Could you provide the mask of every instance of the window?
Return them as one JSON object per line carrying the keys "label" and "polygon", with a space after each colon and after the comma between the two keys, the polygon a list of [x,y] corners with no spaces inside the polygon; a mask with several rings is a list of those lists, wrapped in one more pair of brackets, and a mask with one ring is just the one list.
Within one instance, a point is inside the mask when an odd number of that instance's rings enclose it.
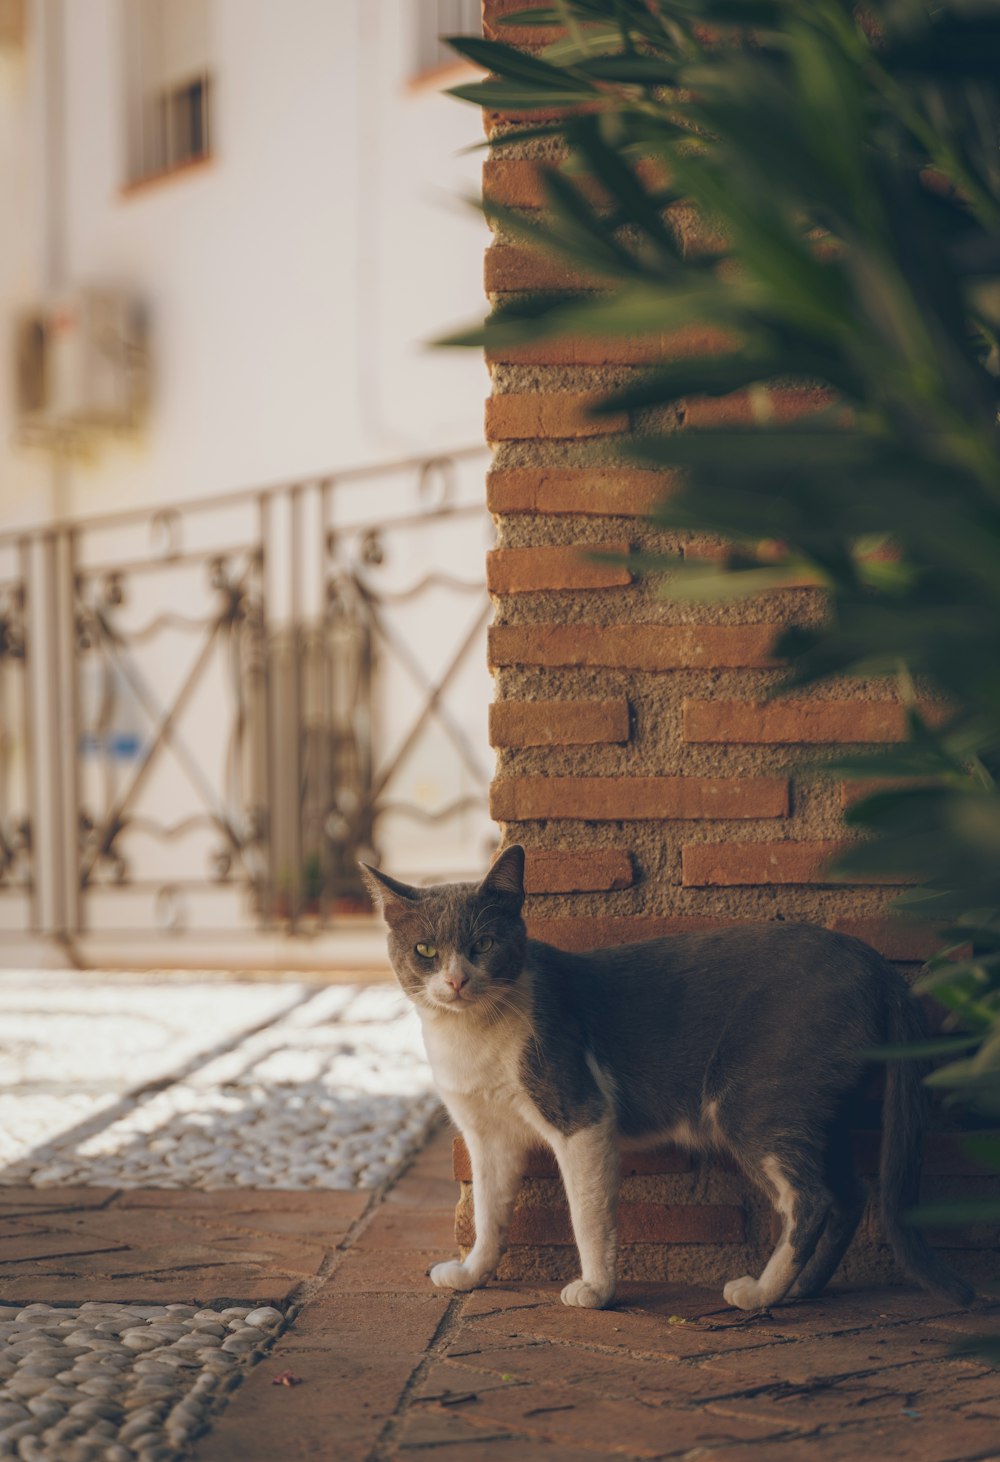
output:
{"label": "window", "polygon": [[210,0],[124,0],[128,144],[127,174],[130,184],[165,174],[211,155]]}
{"label": "window", "polygon": [[418,0],[415,70],[418,75],[436,71],[459,63],[460,57],[440,40],[441,36],[478,35],[482,34],[481,0]]}

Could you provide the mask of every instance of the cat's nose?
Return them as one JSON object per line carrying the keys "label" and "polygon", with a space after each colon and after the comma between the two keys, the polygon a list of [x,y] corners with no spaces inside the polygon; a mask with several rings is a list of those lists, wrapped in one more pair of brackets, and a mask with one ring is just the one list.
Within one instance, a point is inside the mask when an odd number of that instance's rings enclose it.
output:
{"label": "cat's nose", "polygon": [[460,992],[464,986],[468,983],[469,975],[459,968],[453,968],[445,974],[444,978],[447,984],[452,987],[456,994]]}

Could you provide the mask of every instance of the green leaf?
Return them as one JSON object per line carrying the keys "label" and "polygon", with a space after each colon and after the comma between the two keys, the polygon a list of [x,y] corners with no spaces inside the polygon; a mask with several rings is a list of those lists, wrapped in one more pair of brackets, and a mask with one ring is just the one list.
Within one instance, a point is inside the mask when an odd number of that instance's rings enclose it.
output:
{"label": "green leaf", "polygon": [[592,96],[599,95],[598,89],[590,85],[585,78],[503,43],[472,37],[458,37],[450,36],[445,38],[447,44],[464,58],[506,80],[527,83],[541,93],[583,92]]}
{"label": "green leaf", "polygon": [[539,108],[573,107],[589,101],[593,94],[580,88],[572,90],[564,89],[554,94],[535,84],[503,79],[457,85],[446,89],[446,94],[485,108],[508,110],[535,110]]}

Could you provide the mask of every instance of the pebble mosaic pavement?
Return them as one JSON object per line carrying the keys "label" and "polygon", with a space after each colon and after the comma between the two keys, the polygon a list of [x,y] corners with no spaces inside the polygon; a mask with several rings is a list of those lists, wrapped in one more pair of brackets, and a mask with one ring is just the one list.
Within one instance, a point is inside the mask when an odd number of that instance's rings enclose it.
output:
{"label": "pebble mosaic pavement", "polygon": [[[335,1245],[345,1225],[299,1196],[296,1207],[313,1213],[314,1247],[273,1254],[266,1244],[283,1228],[302,1228],[267,1208],[266,1193],[361,1194],[361,1204],[419,1148],[437,1111],[415,1016],[395,987],[210,981],[166,975],[105,979],[36,971],[0,974],[0,1216],[28,1222],[28,1232],[0,1233],[0,1455],[32,1462],[165,1462],[181,1455],[295,1311],[260,1304],[138,1303],[103,1297],[71,1305],[43,1302],[44,1291],[75,1285],[114,1294],[176,1283],[179,1269],[219,1287],[270,1287],[283,1307],[297,1284],[322,1267],[321,1238]],[[164,1246],[162,1204],[192,1195],[169,1225],[175,1248],[156,1261],[154,1246]],[[217,1195],[202,1212],[195,1194]],[[233,1225],[245,1249],[230,1246]]]}

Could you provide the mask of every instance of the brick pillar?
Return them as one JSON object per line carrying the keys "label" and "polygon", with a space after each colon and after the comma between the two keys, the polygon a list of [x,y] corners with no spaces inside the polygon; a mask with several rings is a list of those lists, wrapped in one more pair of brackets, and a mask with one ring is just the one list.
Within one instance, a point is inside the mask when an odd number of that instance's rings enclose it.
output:
{"label": "brick pillar", "polygon": [[[885,918],[886,887],[830,884],[823,867],[845,834],[840,818],[848,788],[795,773],[803,752],[885,742],[904,735],[903,711],[886,681],[845,681],[763,705],[782,673],[769,656],[778,628],[822,614],[821,591],[805,585],[720,604],[685,603],[659,597],[655,583],[585,556],[588,549],[621,552],[629,546],[683,558],[718,553],[720,545],[656,530],[642,518],[652,501],[670,491],[670,475],[630,468],[621,450],[633,424],[623,416],[594,422],[585,416],[585,405],[653,361],[711,351],[721,343],[708,329],[643,340],[566,340],[490,351],[486,433],[495,454],[487,492],[499,535],[487,571],[496,610],[489,643],[496,690],[490,725],[498,763],[491,804],[505,843],[520,842],[528,849],[526,915],[532,936],[575,950],[746,920],[806,919],[864,937],[896,961],[918,961],[928,952],[924,935]],[[735,1174],[668,1154],[634,1165],[626,1179],[623,1211],[624,1273],[639,1277],[719,1279],[754,1271],[770,1233],[770,1219]],[[557,1212],[555,1171],[541,1164],[525,1182],[507,1273],[565,1275],[574,1270],[565,1215]],[[787,421],[819,404],[816,390],[781,389],[684,403],[656,426],[727,425],[768,417]],[[503,240],[486,254],[486,288],[492,303],[513,292],[581,287],[564,266]],[[485,163],[484,188],[496,200],[528,212],[540,205],[535,142],[506,147]],[[683,208],[674,221],[689,247],[712,247]],[[599,434],[606,441],[608,466],[587,467],[581,448]],[[552,39],[530,27],[497,36],[527,46]],[[870,1241],[858,1273],[884,1270],[886,1257]],[[512,8],[510,0],[485,0],[485,33],[499,14]],[[485,117],[489,135],[526,121],[495,113]],[[459,1238],[471,1237],[467,1189],[459,1213]],[[455,1176],[468,1176],[459,1150]]]}

